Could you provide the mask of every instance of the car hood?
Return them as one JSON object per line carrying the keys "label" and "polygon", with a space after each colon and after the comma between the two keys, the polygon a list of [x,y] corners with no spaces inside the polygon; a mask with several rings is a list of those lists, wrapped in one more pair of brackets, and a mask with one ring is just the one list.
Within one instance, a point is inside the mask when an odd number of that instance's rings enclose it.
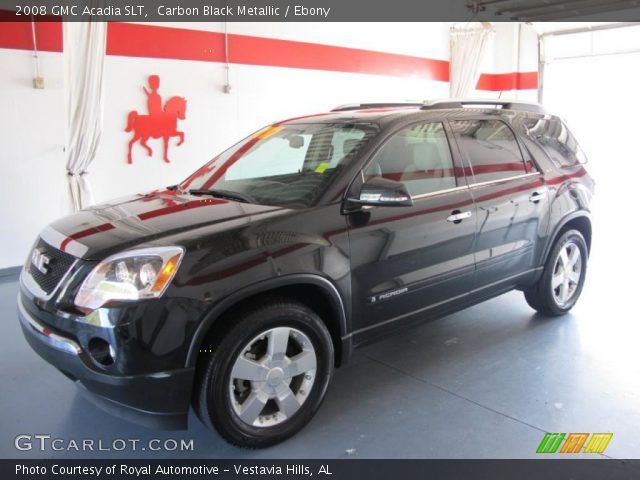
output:
{"label": "car hood", "polygon": [[162,190],[143,195],[136,195],[119,199],[89,208],[60,219],[49,225],[41,234],[42,239],[53,246],[74,256],[89,260],[98,259],[111,252],[158,240],[190,230],[209,226],[213,226],[220,230],[252,221],[259,217],[277,214],[287,210],[279,207],[250,204],[203,196],[179,194],[170,190]]}

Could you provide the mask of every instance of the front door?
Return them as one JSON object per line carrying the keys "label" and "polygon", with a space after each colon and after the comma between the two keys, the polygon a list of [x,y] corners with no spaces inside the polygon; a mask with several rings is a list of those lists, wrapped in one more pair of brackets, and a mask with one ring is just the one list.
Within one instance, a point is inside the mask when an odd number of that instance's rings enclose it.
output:
{"label": "front door", "polygon": [[363,171],[363,180],[376,176],[404,182],[415,203],[409,207],[366,207],[348,217],[352,272],[353,328],[356,342],[386,331],[385,327],[394,328],[400,323],[425,318],[452,299],[466,294],[471,285],[474,268],[473,248],[476,220],[476,213],[471,194],[463,178],[458,177],[463,169],[453,161],[448,136],[442,123],[418,123],[405,128],[392,135],[377,151]]}

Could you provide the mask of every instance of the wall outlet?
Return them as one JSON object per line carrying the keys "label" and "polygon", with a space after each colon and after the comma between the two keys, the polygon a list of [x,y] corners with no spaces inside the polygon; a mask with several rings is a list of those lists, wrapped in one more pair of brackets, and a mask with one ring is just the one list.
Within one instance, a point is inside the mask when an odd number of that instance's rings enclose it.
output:
{"label": "wall outlet", "polygon": [[33,80],[33,87],[36,89],[44,89],[45,87],[45,82],[44,77],[39,77],[34,77]]}

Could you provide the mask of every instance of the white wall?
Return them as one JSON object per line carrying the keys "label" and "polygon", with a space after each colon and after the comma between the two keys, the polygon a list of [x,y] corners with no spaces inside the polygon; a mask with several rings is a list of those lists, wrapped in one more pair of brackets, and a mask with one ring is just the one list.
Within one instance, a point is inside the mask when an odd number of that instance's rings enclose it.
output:
{"label": "white wall", "polygon": [[[538,68],[538,40],[537,33],[531,25],[522,23],[510,22],[493,24],[488,44],[487,53],[481,67],[483,73],[501,74],[519,72],[536,72]],[[520,90],[490,91],[475,90],[472,96],[482,98],[501,98],[518,99],[528,101],[537,101],[537,90],[533,89]]]}
{"label": "white wall", "polygon": [[[604,351],[613,358],[622,355],[625,350],[637,349],[637,320],[633,323],[635,330],[627,322],[639,315],[618,299],[637,298],[637,273],[640,268],[640,257],[637,253],[638,223],[636,205],[638,201],[637,170],[640,155],[637,113],[640,109],[640,96],[637,92],[640,84],[640,26],[605,32],[557,37],[549,44],[548,55],[553,61],[545,67],[544,102],[550,110],[563,116],[589,159],[586,168],[596,181],[593,209],[593,247],[590,257],[588,277],[583,294],[596,296],[603,301],[595,302],[594,328],[582,329],[581,349]],[[612,369],[612,373],[626,379],[637,375],[637,365],[627,365],[619,361],[620,368]],[[636,53],[618,54],[612,53],[636,49]],[[601,55],[590,55],[591,48]],[[603,280],[594,282],[595,276]],[[557,59],[568,56],[577,58]]]}
{"label": "white wall", "polygon": [[30,247],[44,224],[65,214],[66,174],[64,168],[64,126],[62,82],[63,76],[62,55],[54,53],[40,53],[40,73],[45,77],[46,89],[38,90],[31,87],[34,70],[32,53],[25,51],[0,49],[0,166],[2,174],[2,187],[0,191],[0,216],[2,220],[0,243],[0,269],[22,264]]}
{"label": "white wall", "polygon": [[[633,195],[635,201],[636,187],[636,176],[631,174],[637,167],[639,157],[637,136],[638,126],[637,113],[640,109],[640,96],[637,91],[640,80],[640,26],[621,28],[590,33],[547,37],[545,50],[548,63],[545,68],[544,104],[565,118],[574,132],[590,160],[588,169],[597,178],[598,190],[602,186],[616,195]],[[627,218],[627,209],[622,208],[614,215]]]}

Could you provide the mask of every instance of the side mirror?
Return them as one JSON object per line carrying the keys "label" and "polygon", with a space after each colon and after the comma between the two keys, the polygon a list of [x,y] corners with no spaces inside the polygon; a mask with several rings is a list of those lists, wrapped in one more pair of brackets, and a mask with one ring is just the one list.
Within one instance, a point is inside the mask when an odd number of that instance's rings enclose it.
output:
{"label": "side mirror", "polygon": [[401,182],[382,178],[383,177],[374,177],[363,184],[358,198],[349,198],[350,202],[362,205],[379,206],[413,206],[413,201],[405,185]]}

